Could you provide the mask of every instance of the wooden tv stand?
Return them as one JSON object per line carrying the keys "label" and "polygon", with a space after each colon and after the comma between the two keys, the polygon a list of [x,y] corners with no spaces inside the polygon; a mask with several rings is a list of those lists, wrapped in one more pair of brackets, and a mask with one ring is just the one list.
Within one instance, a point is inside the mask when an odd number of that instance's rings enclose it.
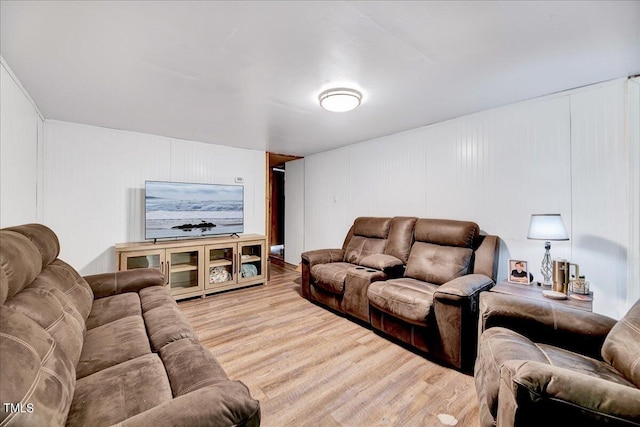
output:
{"label": "wooden tv stand", "polygon": [[165,285],[176,299],[180,299],[198,296],[202,297],[217,292],[263,283],[267,280],[266,238],[262,235],[252,234],[244,234],[237,237],[220,237],[135,243],[121,243],[115,245],[116,270],[120,271],[144,267],[157,268],[165,275]]}

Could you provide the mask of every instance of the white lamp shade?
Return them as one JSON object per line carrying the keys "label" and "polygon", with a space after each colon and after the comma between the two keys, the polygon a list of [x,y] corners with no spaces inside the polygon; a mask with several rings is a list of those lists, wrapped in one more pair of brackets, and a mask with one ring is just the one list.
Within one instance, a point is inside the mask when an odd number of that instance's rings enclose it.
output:
{"label": "white lamp shade", "polygon": [[337,89],[330,89],[323,92],[319,95],[319,101],[322,108],[332,112],[344,112],[353,110],[360,105],[362,94],[356,90],[345,88],[339,88]]}
{"label": "white lamp shade", "polygon": [[527,239],[554,241],[569,240],[569,238],[560,214],[532,214]]}

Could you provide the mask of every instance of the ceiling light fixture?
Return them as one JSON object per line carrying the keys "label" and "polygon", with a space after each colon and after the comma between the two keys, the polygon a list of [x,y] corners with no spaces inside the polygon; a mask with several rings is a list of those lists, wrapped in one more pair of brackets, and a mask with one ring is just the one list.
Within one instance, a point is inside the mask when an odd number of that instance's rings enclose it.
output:
{"label": "ceiling light fixture", "polygon": [[353,110],[361,104],[362,94],[357,90],[346,88],[332,88],[334,89],[329,89],[323,92],[319,95],[319,101],[322,108],[332,112],[345,112]]}

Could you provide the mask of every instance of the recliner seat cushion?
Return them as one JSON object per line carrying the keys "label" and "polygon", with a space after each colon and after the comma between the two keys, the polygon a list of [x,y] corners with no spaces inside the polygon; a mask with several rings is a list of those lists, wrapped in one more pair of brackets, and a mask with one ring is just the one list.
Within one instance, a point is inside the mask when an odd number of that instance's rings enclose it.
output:
{"label": "recliner seat cushion", "polygon": [[400,278],[385,281],[375,282],[370,285],[368,291],[368,298],[371,305],[384,312],[410,323],[421,326],[427,326],[429,317],[432,312],[433,306],[433,293],[439,288],[435,285],[411,278]]}
{"label": "recliner seat cushion", "polygon": [[471,248],[450,247],[437,245],[431,243],[415,242],[412,247],[404,276],[439,285],[443,284],[468,273],[470,262],[473,252]]}
{"label": "recliner seat cushion", "polygon": [[621,320],[616,323],[607,336],[602,348],[602,355],[603,359],[624,375],[628,380],[633,382],[636,387],[640,387],[640,300],[638,300]]}
{"label": "recliner seat cushion", "polygon": [[78,380],[76,384],[76,390],[69,413],[68,425],[89,426],[96,425],[113,425],[142,412],[169,401],[173,398],[170,385],[163,364],[157,354],[147,354],[97,372]]}
{"label": "recliner seat cushion", "polygon": [[82,378],[104,369],[150,353],[151,351],[144,322],[140,316],[122,318],[104,325],[88,330],[85,337],[84,345],[77,368],[77,378]]}
{"label": "recliner seat cushion", "polygon": [[334,294],[343,294],[345,289],[346,272],[355,265],[344,262],[334,262],[334,263],[314,265],[311,269],[311,273],[314,280],[314,284],[325,290]]}
{"label": "recliner seat cushion", "polygon": [[126,293],[102,298],[95,300],[91,311],[86,321],[86,326],[88,330],[110,323],[119,319],[131,316],[141,316],[142,314],[140,299],[137,293],[130,292]]}

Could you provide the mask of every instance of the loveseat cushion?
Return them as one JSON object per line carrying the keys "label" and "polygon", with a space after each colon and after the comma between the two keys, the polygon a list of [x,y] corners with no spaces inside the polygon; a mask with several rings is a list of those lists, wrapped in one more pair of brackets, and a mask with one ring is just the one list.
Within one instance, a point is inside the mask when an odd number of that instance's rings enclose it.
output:
{"label": "loveseat cushion", "polygon": [[416,241],[426,242],[444,246],[450,246],[466,248],[472,248],[474,240],[479,234],[479,227],[475,222],[441,219],[418,219],[415,225],[415,229],[414,236]]}
{"label": "loveseat cushion", "polygon": [[93,304],[92,309],[86,321],[86,325],[87,329],[92,329],[96,327],[104,325],[119,319],[131,316],[141,316],[142,314],[140,298],[137,293],[131,292],[101,298],[95,300]]}
{"label": "loveseat cushion", "polygon": [[2,366],[0,370],[0,399],[2,403],[22,404],[22,408],[12,412],[5,409],[0,412],[0,424],[41,426],[48,425],[64,425],[74,392],[75,382],[75,370],[73,364],[62,350],[45,330],[35,322],[10,307],[0,306],[0,350]]}
{"label": "loveseat cushion", "polygon": [[140,316],[131,316],[116,320],[105,325],[99,326],[87,331],[83,348],[77,368],[77,378],[81,378],[110,367],[147,354],[151,352],[144,322]]}
{"label": "loveseat cushion", "polygon": [[3,272],[4,279],[0,283],[1,288],[0,293],[1,303],[12,297],[33,281],[41,271],[42,267],[42,261],[36,246],[26,237],[16,232],[12,231],[2,230],[0,233],[0,268]]}
{"label": "loveseat cushion", "polygon": [[386,313],[412,324],[422,326],[427,326],[429,317],[433,307],[433,293],[439,288],[435,285],[411,278],[399,278],[385,281],[374,282],[369,286],[368,293],[368,298],[371,305],[376,308]]}
{"label": "loveseat cushion", "polygon": [[366,237],[354,235],[351,239],[345,250],[344,261],[352,264],[361,265],[361,260],[364,258],[373,254],[383,254],[386,244],[386,239]]}
{"label": "loveseat cushion", "polygon": [[154,308],[147,311],[143,311],[144,322],[146,326],[149,340],[151,344],[151,348],[156,352],[169,343],[186,338],[197,338],[195,332],[185,316],[179,309],[177,305],[174,303]]}
{"label": "loveseat cushion", "polygon": [[355,266],[353,264],[344,262],[335,262],[327,264],[322,264],[314,265],[311,269],[311,273],[314,280],[314,284],[325,290],[334,294],[343,294],[345,289],[345,282],[347,271]]}
{"label": "loveseat cushion", "polygon": [[468,273],[470,262],[473,252],[471,248],[441,246],[436,244],[420,242],[417,241],[413,244],[405,272],[405,276],[438,285],[440,285]]}
{"label": "loveseat cushion", "polygon": [[603,359],[624,375],[628,380],[633,382],[636,387],[640,387],[640,298],[631,308],[623,318],[615,324],[607,336],[602,348],[602,355]]}
{"label": "loveseat cushion", "polygon": [[70,410],[66,426],[106,426],[118,423],[128,418],[171,400],[172,396],[170,385],[162,362],[157,354],[148,354],[97,372],[78,380],[76,386],[76,390]]}

